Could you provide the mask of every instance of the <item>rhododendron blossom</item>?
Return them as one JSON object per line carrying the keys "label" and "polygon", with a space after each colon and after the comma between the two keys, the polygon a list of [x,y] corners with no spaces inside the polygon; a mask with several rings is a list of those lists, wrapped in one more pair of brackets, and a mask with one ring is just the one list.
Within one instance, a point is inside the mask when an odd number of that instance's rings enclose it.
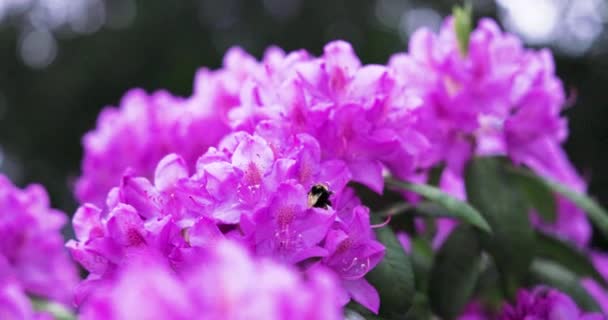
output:
{"label": "rhododendron blossom", "polygon": [[[72,292],[78,281],[75,265],[71,262],[63,245],[64,241],[60,230],[66,222],[65,214],[49,207],[49,200],[45,190],[39,185],[31,185],[23,189],[16,188],[5,176],[0,175],[0,278],[6,279],[5,293],[16,298],[22,294],[27,294],[57,301],[63,303],[70,303]],[[20,287],[24,293],[16,293]]]}
{"label": "rhododendron blossom", "polygon": [[598,313],[586,313],[580,310],[571,298],[557,290],[544,287],[537,287],[530,291],[522,290],[518,291],[516,302],[512,305],[505,306],[499,318],[501,320],[541,319],[561,319],[584,320],[601,320],[605,318]]}
{"label": "rhododendron blossom", "polygon": [[[381,316],[404,316],[410,304],[448,318],[517,320],[550,319],[601,319],[599,315],[585,313],[565,293],[543,286],[520,291],[512,304],[490,302],[480,283],[503,279],[502,297],[514,296],[515,289],[528,285],[532,262],[538,257],[570,269],[572,261],[555,261],[559,254],[545,250],[566,250],[569,256],[591,254],[597,269],[606,276],[605,257],[588,249],[592,228],[578,201],[598,215],[602,213],[589,198],[573,202],[555,194],[551,186],[512,186],[497,180],[498,190],[519,188],[513,193],[538,191],[555,203],[555,222],[530,210],[530,222],[513,220],[525,229],[521,236],[507,228],[492,232],[515,197],[495,196],[497,209],[483,203],[494,201],[495,192],[482,192],[467,205],[467,196],[485,186],[477,181],[465,182],[467,167],[481,157],[501,156],[487,160],[505,170],[522,165],[541,177],[560,183],[581,197],[587,187],[560,145],[567,139],[567,125],[562,113],[567,99],[550,51],[526,49],[516,36],[503,32],[494,21],[485,18],[463,38],[457,19],[447,18],[437,34],[423,28],[412,34],[407,52],[394,54],[385,65],[361,63],[350,43],[340,40],[327,43],[319,57],[302,50],[287,52],[271,46],[259,61],[239,48],[229,49],[219,70],[199,69],[191,96],[182,98],[161,90],[150,94],[136,88],[126,93],[118,108],[108,107],[99,116],[96,128],[83,137],[84,157],[75,192],[80,204],[72,219],[75,238],[65,244],[72,256],[89,274],[72,296],[74,270],[56,247],[63,218],[49,208],[46,196],[35,186],[22,191],[0,178],[0,208],[10,213],[0,216],[0,231],[7,236],[0,249],[0,295],[0,315],[35,317],[26,295],[40,296],[65,302],[72,297],[82,319],[162,318],[189,319],[193,318],[336,319],[355,312],[357,304]],[[572,272],[606,312],[606,288],[588,277],[587,264]],[[452,297],[458,290],[438,290],[430,279],[437,270],[449,273],[453,268],[460,273],[450,275],[465,297]],[[409,206],[392,222],[392,211],[382,212],[387,222],[372,227],[369,210],[386,204]],[[395,203],[362,203],[367,188],[384,201],[393,202],[385,193],[385,180],[401,192]],[[530,254],[496,253],[511,245],[540,249]],[[425,212],[418,204],[420,197],[443,210]],[[462,222],[473,225],[462,229],[462,237],[448,237],[456,225]],[[516,215],[540,206],[528,198]],[[466,254],[475,265],[459,265],[457,254]],[[541,239],[534,239],[531,226],[543,232]],[[412,297],[386,297],[395,293],[412,293]],[[427,181],[440,187],[413,185]],[[518,260],[507,266],[497,265],[510,259]],[[425,216],[407,217],[407,211]],[[455,298],[455,307],[445,304]],[[380,228],[377,241],[373,229]],[[480,170],[478,176],[493,174]]]}
{"label": "rhododendron blossom", "polygon": [[305,277],[294,270],[266,259],[255,259],[237,244],[222,239],[212,247],[198,249],[192,263],[178,274],[163,259],[157,260],[154,255],[133,256],[117,273],[113,279],[98,286],[80,309],[80,319],[125,319],[129,318],[146,319],[288,319],[342,319],[341,309],[338,300],[335,280],[331,274],[319,269],[309,270]]}
{"label": "rhododendron blossom", "polygon": [[[418,155],[426,151],[429,146],[427,139],[414,128],[413,124],[417,121],[411,111],[421,104],[420,98],[396,86],[396,75],[384,65],[362,65],[351,46],[343,41],[335,41],[325,45],[323,56],[313,59],[295,59],[300,61],[291,64],[269,85],[252,79],[243,92],[252,98],[242,100],[242,104],[230,113],[233,123],[237,129],[252,131],[261,120],[267,119],[287,124],[285,128],[293,133],[307,133],[316,138],[321,145],[321,155],[323,159],[344,160],[350,171],[353,179],[380,193],[383,188],[382,169],[388,168],[401,177],[409,177],[418,165]],[[297,52],[290,55],[302,54]]]}
{"label": "rhododendron blossom", "polygon": [[[560,114],[565,105],[565,94],[561,81],[557,78],[551,53],[547,49],[538,51],[526,49],[518,38],[508,33],[503,33],[494,21],[483,18],[471,33],[467,56],[460,52],[452,18],[447,18],[438,35],[424,28],[417,31],[411,37],[408,52],[396,54],[391,57],[389,64],[399,82],[397,86],[421,96],[422,106],[414,110],[419,119],[415,124],[433,146],[426,155],[430,164],[445,163],[446,167],[441,180],[441,187],[461,199],[465,198],[463,177],[465,165],[470,158],[476,155],[508,155],[514,163],[526,165],[540,175],[562,183],[579,192],[584,192],[587,186],[574,169],[560,145],[567,136],[566,121]],[[590,240],[591,228],[585,214],[566,199],[556,199],[558,209],[556,222],[548,223],[533,215],[532,219],[542,228],[583,246]],[[445,222],[444,226],[450,231],[453,223]]]}
{"label": "rhododendron blossom", "polygon": [[43,320],[52,319],[49,314],[39,313],[34,311],[31,303],[25,292],[17,279],[15,279],[6,265],[4,267],[0,261],[0,319],[6,319]]}
{"label": "rhododendron blossom", "polygon": [[[67,243],[74,258],[90,271],[89,283],[110,277],[130,255],[145,251],[153,251],[164,255],[170,265],[177,270],[185,269],[193,248],[213,246],[218,239],[227,238],[238,240],[257,255],[270,257],[290,265],[299,265],[306,269],[317,264],[324,265],[335,272],[342,280],[345,304],[352,297],[373,310],[377,310],[379,303],[377,292],[363,277],[383,257],[384,247],[374,240],[369,222],[369,210],[361,205],[345,188],[349,173],[344,163],[336,160],[321,161],[319,144],[309,135],[274,135],[273,139],[282,139],[279,150],[259,135],[237,132],[225,138],[217,148],[211,148],[197,161],[195,174],[189,175],[185,160],[173,153],[159,161],[155,174],[154,183],[143,177],[124,176],[121,185],[108,194],[107,212],[92,205],[84,205],[76,212],[73,222],[78,240]],[[332,192],[331,201],[336,207],[318,208],[309,203],[309,191],[317,182],[326,185]],[[88,294],[88,285],[82,285],[82,298]]]}
{"label": "rhododendron blossom", "polygon": [[82,176],[76,181],[75,192],[80,201],[102,205],[109,190],[120,182],[121,178],[127,169],[139,176],[151,178],[157,163],[166,154],[175,152],[180,154],[192,169],[197,158],[211,146],[216,145],[222,137],[229,132],[227,114],[230,109],[240,104],[240,95],[243,84],[246,79],[263,70],[262,65],[249,55],[237,48],[232,48],[224,57],[224,68],[214,71],[202,68],[197,72],[192,97],[186,98],[176,97],[165,91],[159,91],[149,95],[140,89],[134,89],[125,94],[119,108],[107,107],[101,113],[98,119],[96,129],[87,133],[83,138],[84,154],[82,165]]}

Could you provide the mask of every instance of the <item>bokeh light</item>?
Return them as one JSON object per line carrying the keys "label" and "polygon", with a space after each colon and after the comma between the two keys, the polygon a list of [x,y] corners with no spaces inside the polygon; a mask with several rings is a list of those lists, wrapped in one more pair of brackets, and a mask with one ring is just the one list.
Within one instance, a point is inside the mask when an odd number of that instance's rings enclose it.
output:
{"label": "bokeh light", "polygon": [[1,0],[0,5],[0,23],[13,25],[21,32],[19,54],[25,64],[35,69],[43,68],[51,64],[58,52],[57,34],[77,36],[93,34],[105,26],[115,29],[126,28],[133,22],[136,15],[136,3],[132,0]]}
{"label": "bokeh light", "polygon": [[565,54],[576,56],[584,54],[591,48],[594,43],[605,30],[607,10],[606,0],[538,0],[534,1],[518,0],[496,0],[500,8],[500,15],[507,29],[517,33],[528,43],[533,45],[550,46]]}
{"label": "bokeh light", "polygon": [[35,29],[24,33],[20,40],[19,53],[25,64],[33,68],[42,68],[48,66],[55,59],[57,52],[57,46],[56,41],[52,34],[48,30],[42,29]]}

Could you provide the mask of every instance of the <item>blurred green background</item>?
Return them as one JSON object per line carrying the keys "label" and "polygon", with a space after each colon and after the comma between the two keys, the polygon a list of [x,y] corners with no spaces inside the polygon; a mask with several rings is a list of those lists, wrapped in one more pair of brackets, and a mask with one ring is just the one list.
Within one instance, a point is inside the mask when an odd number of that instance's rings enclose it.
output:
{"label": "blurred green background", "polygon": [[[408,37],[417,27],[426,26],[436,30],[442,20],[459,1],[366,0],[316,1],[294,0],[196,0],[163,1],[150,0],[0,0],[0,169],[19,185],[38,181],[48,187],[54,205],[71,214],[76,206],[70,191],[71,180],[78,175],[82,150],[80,143],[81,135],[93,128],[99,110],[106,105],[116,105],[124,92],[133,87],[141,87],[150,90],[165,88],[179,95],[189,96],[195,71],[202,66],[219,67],[225,49],[238,44],[259,58],[267,46],[275,44],[287,50],[304,48],[318,55],[326,42],[333,39],[350,40],[364,63],[385,63],[391,53],[406,50]],[[605,29],[608,18],[606,0],[481,0],[473,2],[475,18],[486,16],[495,18],[509,30],[520,34],[529,46],[554,48],[558,71],[568,91],[576,96],[575,105],[565,112],[570,121],[571,135],[565,147],[576,166],[590,182],[590,191],[604,206],[608,206],[608,109],[608,33]],[[606,245],[603,239],[595,239],[596,244]]]}

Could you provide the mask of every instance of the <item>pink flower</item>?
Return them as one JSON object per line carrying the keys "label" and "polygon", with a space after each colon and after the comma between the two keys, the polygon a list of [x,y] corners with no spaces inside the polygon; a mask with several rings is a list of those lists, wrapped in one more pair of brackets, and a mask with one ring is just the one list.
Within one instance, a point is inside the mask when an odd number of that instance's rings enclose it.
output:
{"label": "pink flower", "polygon": [[323,264],[335,271],[341,277],[343,286],[348,294],[347,299],[351,297],[362,305],[374,312],[378,312],[380,302],[378,294],[374,287],[370,285],[364,277],[366,273],[375,267],[384,257],[384,246],[375,240],[369,223],[369,210],[361,205],[352,210],[352,218],[348,221],[337,221],[331,231],[327,235],[325,246],[329,253],[323,260]]}
{"label": "pink flower", "polygon": [[214,71],[203,68],[198,71],[195,79],[193,95],[187,99],[175,97],[165,91],[159,91],[149,95],[139,89],[133,89],[126,93],[119,108],[107,107],[101,113],[97,121],[97,128],[87,133],[83,139],[84,157],[82,164],[82,175],[76,183],[76,194],[81,203],[88,202],[101,206],[108,191],[118,183],[128,168],[133,175],[151,178],[157,163],[161,158],[170,153],[176,153],[183,157],[189,168],[193,168],[197,158],[211,146],[215,146],[223,136],[229,132],[227,114],[230,109],[239,104],[243,84],[246,79],[263,70],[262,65],[239,48],[231,48],[224,58],[224,68]]}
{"label": "pink flower", "polygon": [[17,279],[12,276],[8,262],[3,260],[4,258],[0,257],[0,319],[15,320],[52,320],[51,316],[47,314],[34,311],[29,298]]}
{"label": "pink flower", "polygon": [[114,279],[102,286],[97,287],[88,300],[82,305],[80,319],[120,319],[127,318],[150,319],[190,319],[194,318],[217,319],[340,319],[342,315],[336,296],[337,288],[333,277],[322,269],[309,270],[305,277],[292,268],[279,265],[269,260],[254,258],[238,245],[228,241],[220,241],[213,246],[199,251],[190,268],[177,273],[162,261],[150,256],[143,256],[133,259],[121,268]]}
{"label": "pink flower", "polygon": [[[319,143],[309,135],[284,133],[262,121],[259,134],[236,132],[225,137],[217,148],[211,148],[197,160],[196,171],[191,176],[185,160],[173,153],[161,159],[156,169],[153,182],[144,177],[124,176],[120,185],[108,194],[106,211],[88,203],[80,207],[74,216],[73,223],[78,241],[72,239],[67,245],[75,259],[90,272],[89,277],[80,287],[76,300],[78,304],[90,294],[90,288],[107,281],[133,257],[152,254],[159,255],[175,270],[187,269],[198,248],[210,247],[224,238],[232,239],[246,246],[254,255],[268,257],[289,265],[298,265],[304,271],[317,265],[328,265],[343,280],[344,304],[351,297],[358,301],[373,301],[366,304],[376,312],[378,308],[377,293],[362,277],[382,259],[384,247],[373,239],[367,211],[345,186],[350,179],[350,174],[345,164],[338,160],[322,160]],[[344,269],[344,263],[355,264],[359,271],[353,272]],[[325,191],[323,200],[313,193],[313,187]],[[272,132],[267,140],[262,136]]]}
{"label": "pink flower", "polygon": [[[460,198],[464,198],[463,169],[472,156],[498,155],[508,155],[514,163],[526,165],[540,175],[560,182],[579,192],[585,191],[585,184],[570,163],[560,145],[567,136],[566,121],[560,114],[565,102],[565,95],[562,84],[556,75],[552,56],[548,50],[533,51],[524,48],[520,40],[513,35],[502,32],[496,23],[489,19],[482,19],[476,29],[471,32],[468,55],[463,56],[458,47],[452,18],[447,18],[438,35],[424,29],[418,30],[410,39],[409,52],[397,54],[390,59],[389,68],[395,72],[398,87],[402,90],[409,90],[422,97],[423,105],[413,111],[418,120],[413,125],[428,138],[433,147],[420,154],[419,164],[430,166],[445,162],[446,166],[440,187]],[[583,213],[567,200],[559,198],[557,219],[555,223],[541,221],[533,214],[533,220],[539,227],[581,245],[585,245],[589,241],[591,230],[588,220]]]}
{"label": "pink flower", "polygon": [[383,187],[382,170],[387,167],[400,176],[408,176],[415,168],[414,156],[429,147],[426,138],[414,129],[410,123],[414,122],[411,110],[420,103],[418,98],[395,86],[396,81],[393,72],[384,66],[376,65],[362,66],[350,45],[342,40],[326,44],[323,56],[314,59],[299,51],[285,56],[283,73],[270,75],[270,83],[251,80],[249,85],[245,86],[244,93],[250,99],[242,99],[239,107],[231,111],[230,115],[234,128],[253,132],[264,119],[285,124],[285,128],[292,134],[306,133],[317,139],[321,146],[321,159],[326,160],[340,160],[345,162],[354,180],[362,183],[380,193]]}
{"label": "pink flower", "polygon": [[486,320],[493,319],[489,315],[487,311],[483,308],[482,304],[476,301],[468,303],[467,305],[462,313],[458,318],[458,320]]}
{"label": "pink flower", "polygon": [[25,293],[65,303],[71,299],[72,292],[78,281],[76,270],[63,246],[63,240],[61,229],[65,223],[65,213],[50,208],[48,196],[43,188],[39,185],[31,185],[22,190],[17,188],[4,176],[0,174],[0,233],[2,237],[0,244],[0,278],[14,279],[15,286],[7,284],[6,290],[17,290],[12,288],[21,287]]}
{"label": "pink flower", "polygon": [[520,290],[517,295],[516,302],[512,305],[506,305],[498,319],[505,320],[543,319],[601,320],[605,318],[601,315],[596,313],[585,313],[579,309],[571,298],[557,290],[544,287],[537,287],[531,291]]}

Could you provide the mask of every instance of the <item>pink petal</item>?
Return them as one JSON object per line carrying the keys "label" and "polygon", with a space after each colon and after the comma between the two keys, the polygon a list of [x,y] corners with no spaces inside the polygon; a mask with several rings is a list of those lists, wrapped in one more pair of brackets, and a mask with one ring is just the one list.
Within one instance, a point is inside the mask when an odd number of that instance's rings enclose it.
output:
{"label": "pink petal", "polygon": [[380,304],[380,300],[379,295],[376,289],[363,278],[356,280],[343,281],[344,287],[353,299],[354,300],[371,311],[377,314],[379,310]]}
{"label": "pink petal", "polygon": [[352,174],[354,180],[361,183],[365,185],[374,191],[380,194],[383,192],[384,180],[382,173],[382,168],[381,164],[377,161],[373,160],[360,160],[362,161],[351,162],[348,164]]}
{"label": "pink petal", "polygon": [[202,217],[188,230],[188,240],[191,246],[197,247],[201,247],[209,245],[224,237],[213,220],[208,218]]}
{"label": "pink petal", "polygon": [[103,236],[103,227],[100,220],[101,209],[92,204],[86,204],[78,208],[78,209],[74,215],[72,222],[75,234],[78,239],[82,241],[85,241],[93,237]]}
{"label": "pink petal", "polygon": [[126,203],[134,207],[138,213],[147,218],[157,216],[160,211],[160,203],[161,199],[159,193],[147,179],[142,177],[137,177],[125,176],[122,180],[119,193],[121,202]]}
{"label": "pink petal", "polygon": [[188,169],[184,160],[184,159],[176,154],[170,154],[161,159],[156,168],[154,182],[157,189],[161,191],[166,189],[174,185],[181,179],[188,177]]}
{"label": "pink petal", "polygon": [[110,212],[110,217],[107,223],[107,225],[109,236],[119,243],[126,246],[138,246],[145,243],[144,234],[143,222],[135,209],[128,205],[120,204]]}

